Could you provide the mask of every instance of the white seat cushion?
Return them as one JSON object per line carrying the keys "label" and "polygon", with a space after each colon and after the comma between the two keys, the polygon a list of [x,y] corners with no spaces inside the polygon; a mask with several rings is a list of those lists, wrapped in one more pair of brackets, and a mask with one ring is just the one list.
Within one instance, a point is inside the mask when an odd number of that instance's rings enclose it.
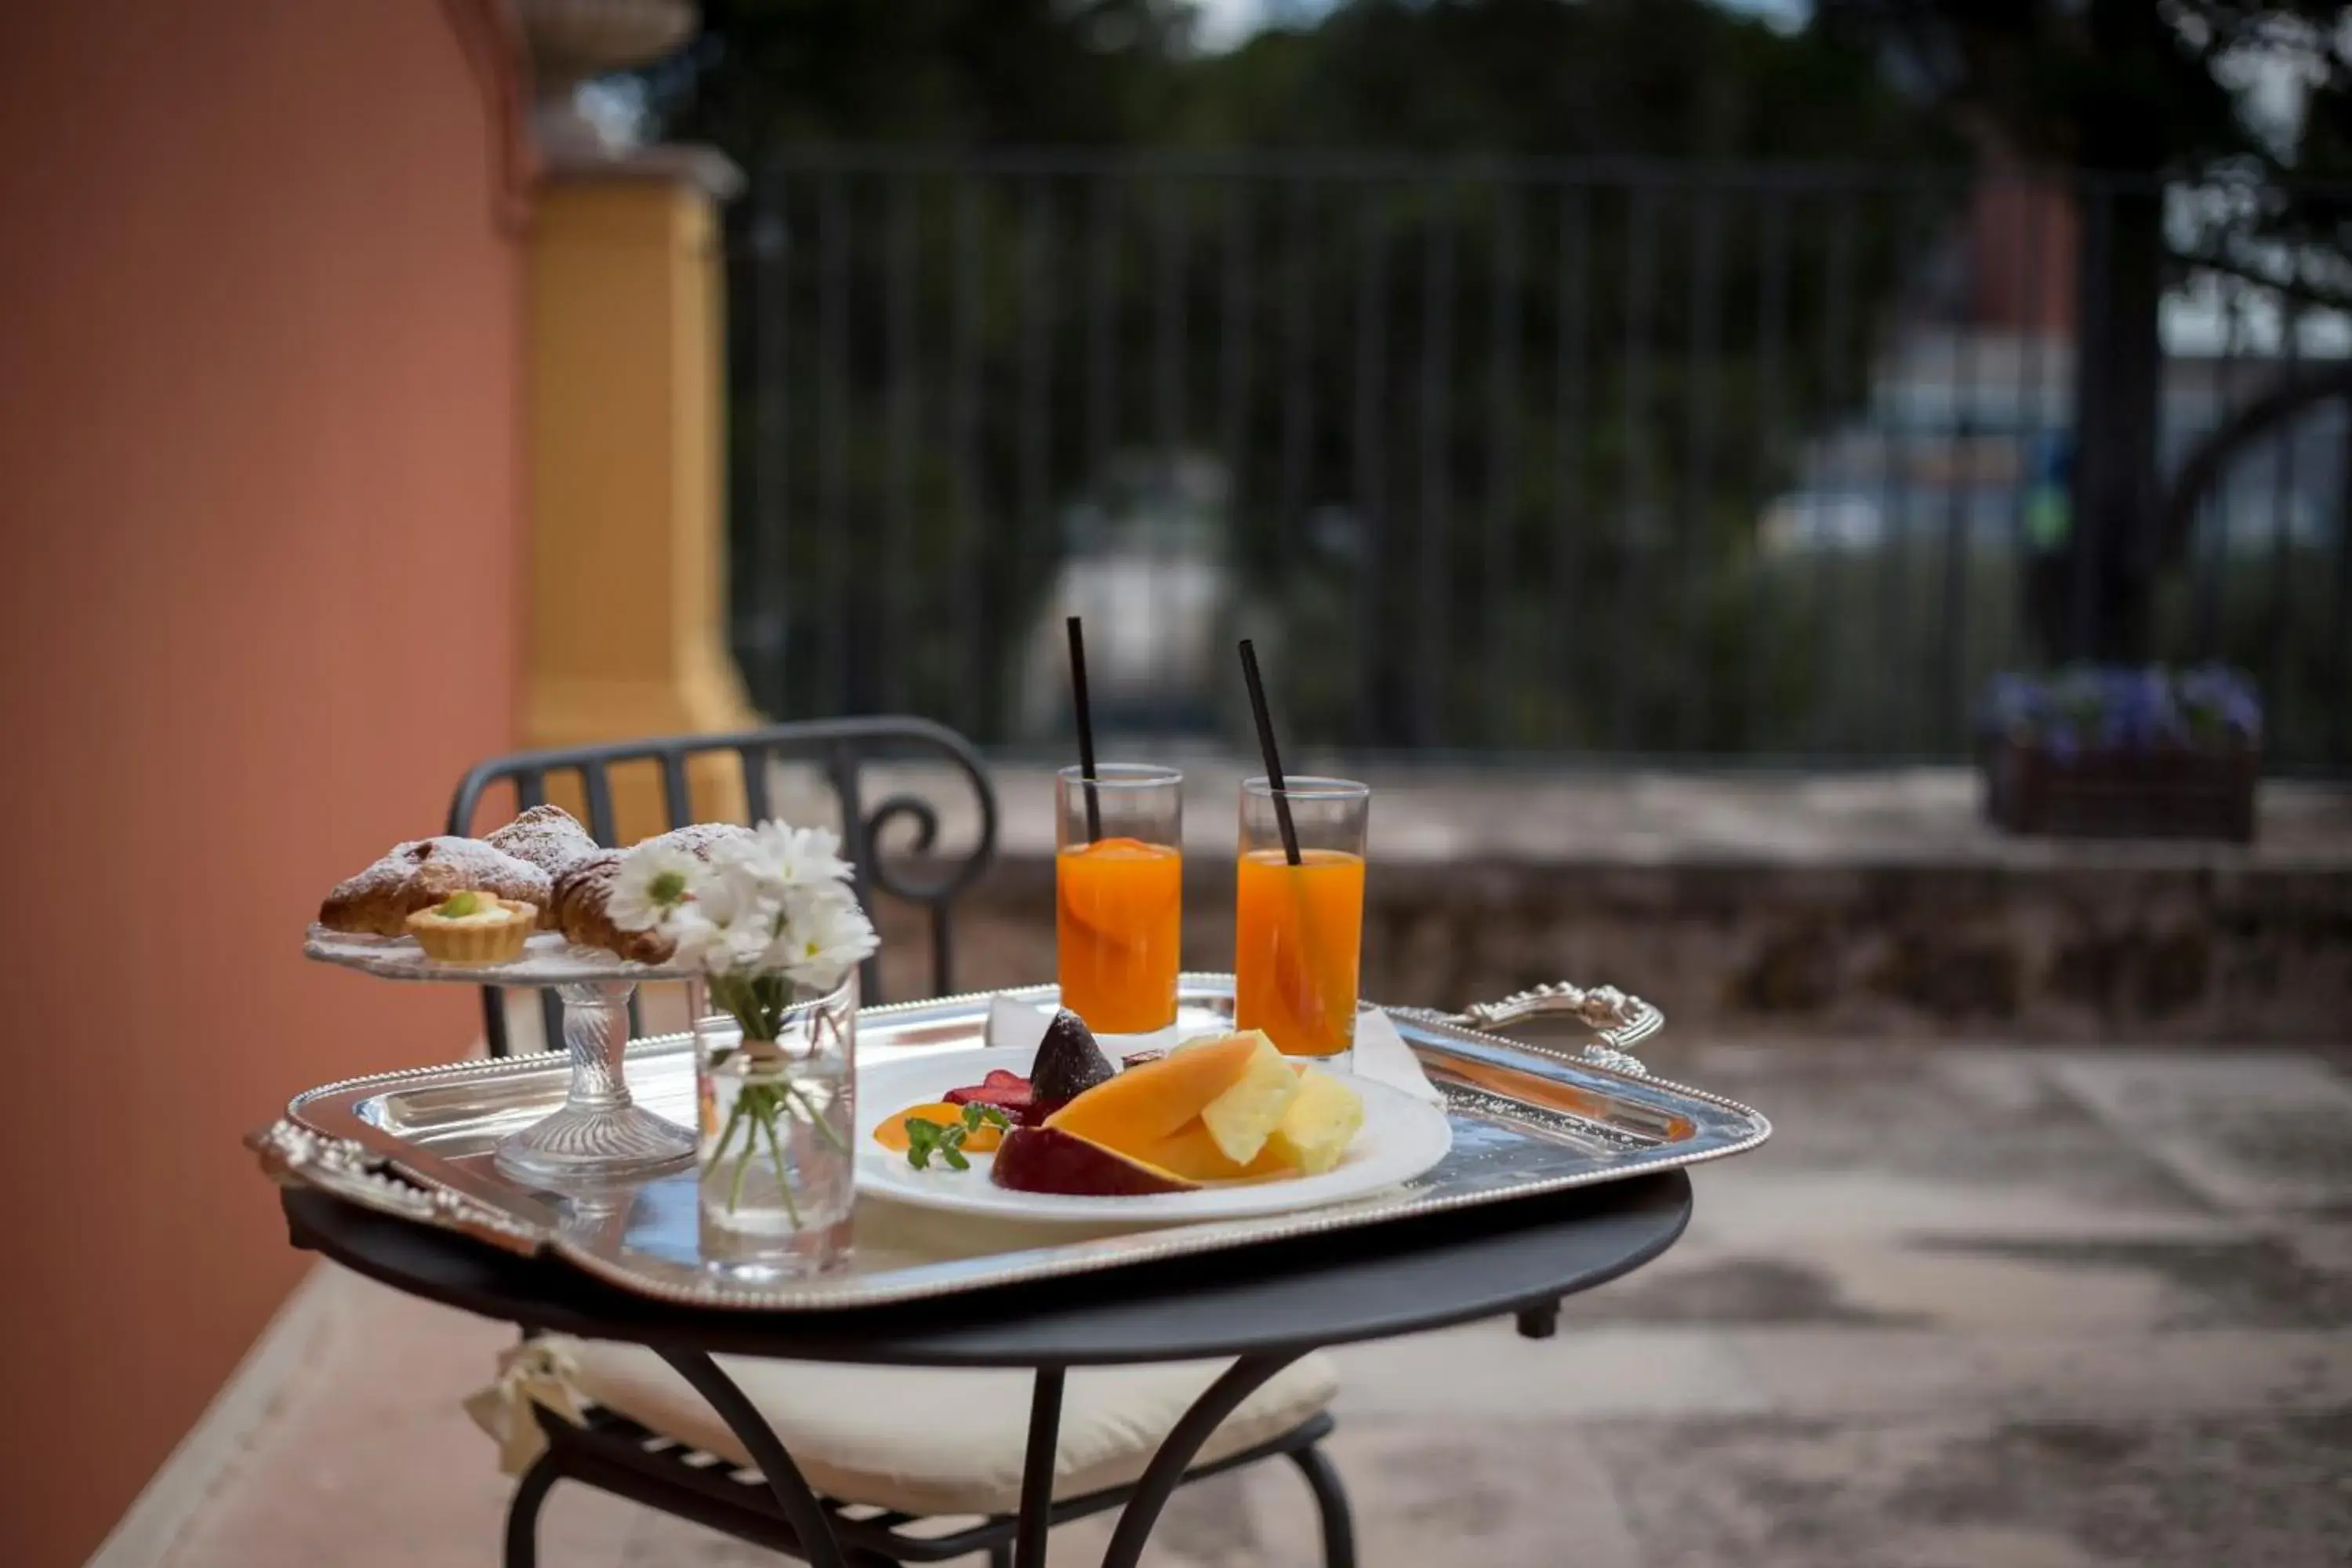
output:
{"label": "white seat cushion", "polygon": [[[880,1368],[723,1356],[714,1358],[762,1414],[816,1491],[834,1499],[926,1515],[1011,1513],[1018,1507],[1033,1377],[1028,1372]],[[1073,1369],[1066,1381],[1053,1495],[1061,1500],[1134,1481],[1183,1413],[1230,1363],[1186,1362],[1125,1367]],[[586,1341],[567,1345],[578,1363],[573,1383],[584,1396],[683,1444],[751,1467],[751,1456],[697,1392],[652,1351],[634,1345]],[[1203,1466],[1277,1437],[1322,1410],[1337,1393],[1337,1370],[1328,1357],[1311,1353],[1268,1380],[1215,1430],[1193,1462]]]}

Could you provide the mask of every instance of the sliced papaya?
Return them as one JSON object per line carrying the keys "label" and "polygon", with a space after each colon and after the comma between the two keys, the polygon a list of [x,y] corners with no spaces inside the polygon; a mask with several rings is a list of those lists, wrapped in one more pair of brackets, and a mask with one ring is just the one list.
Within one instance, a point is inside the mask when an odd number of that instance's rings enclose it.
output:
{"label": "sliced papaya", "polygon": [[1204,1121],[1197,1118],[1170,1136],[1134,1152],[1135,1159],[1194,1182],[1206,1184],[1264,1180],[1297,1173],[1269,1145],[1248,1163],[1238,1163],[1227,1156]]}
{"label": "sliced papaya", "polygon": [[1244,1077],[1255,1058],[1262,1037],[1251,1032],[1191,1044],[1156,1061],[1135,1066],[1077,1096],[1046,1119],[1046,1125],[1129,1153],[1165,1140],[1199,1118],[1204,1109]]}

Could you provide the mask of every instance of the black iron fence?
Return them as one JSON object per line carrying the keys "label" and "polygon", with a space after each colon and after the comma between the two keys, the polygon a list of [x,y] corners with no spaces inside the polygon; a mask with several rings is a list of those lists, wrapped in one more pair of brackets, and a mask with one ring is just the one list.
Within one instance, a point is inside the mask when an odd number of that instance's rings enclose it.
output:
{"label": "black iron fence", "polygon": [[[1885,759],[1965,754],[1985,678],[2067,651],[2101,613],[2071,482],[2084,312],[2149,307],[2156,391],[2146,535],[2103,545],[2133,593],[2147,656],[2241,665],[2263,686],[2274,761],[2305,768],[2352,763],[2352,584],[2344,390],[2295,398],[2230,450],[2192,463],[2207,431],[2352,355],[2352,321],[2248,278],[2291,252],[2240,243],[2222,271],[2167,264],[2136,306],[2098,284],[2194,244],[2240,195],[1939,172],[1628,164],[1464,167],[1360,159],[939,155],[836,149],[764,170],[730,219],[732,571],[736,648],[760,702],[784,717],[886,710],[928,713],[999,747],[1049,741],[1066,724],[1059,617],[1087,614],[1104,721],[1114,729],[1244,738],[1231,639],[1255,635],[1299,744],[1349,751]],[[2156,229],[2116,221],[2135,197],[2161,204]]]}

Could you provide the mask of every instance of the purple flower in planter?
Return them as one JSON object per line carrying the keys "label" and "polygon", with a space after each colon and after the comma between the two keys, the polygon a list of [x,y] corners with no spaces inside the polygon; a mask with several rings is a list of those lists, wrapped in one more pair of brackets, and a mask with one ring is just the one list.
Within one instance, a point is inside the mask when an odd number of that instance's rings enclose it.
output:
{"label": "purple flower in planter", "polygon": [[2260,700],[2251,681],[2238,672],[2216,665],[2176,673],[2156,665],[2142,668],[2075,665],[2041,678],[2011,673],[1997,676],[1988,688],[1981,715],[1985,731],[2026,745],[2038,744],[2062,763],[2090,751],[2143,752],[2186,748],[2215,750],[2258,742],[2261,731]]}
{"label": "purple flower in planter", "polygon": [[1994,676],[1988,689],[1984,706],[1984,728],[1996,734],[2028,734],[2042,718],[2045,707],[2041,684],[2023,675],[2010,673]]}
{"label": "purple flower in planter", "polygon": [[2117,670],[2107,673],[2102,739],[2110,746],[2142,750],[2158,748],[2172,741],[2177,710],[2169,680],[2163,669],[2151,668],[2144,670]]}
{"label": "purple flower in planter", "polygon": [[2232,739],[2251,743],[2259,741],[2263,726],[2260,701],[2252,682],[2240,673],[2221,666],[2208,666],[2182,673],[2178,685],[2186,724],[2195,737],[2208,742]]}

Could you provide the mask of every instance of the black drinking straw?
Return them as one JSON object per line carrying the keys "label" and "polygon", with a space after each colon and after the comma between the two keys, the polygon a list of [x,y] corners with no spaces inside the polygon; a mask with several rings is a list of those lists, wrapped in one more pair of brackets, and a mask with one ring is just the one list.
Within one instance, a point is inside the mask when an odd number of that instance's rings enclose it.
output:
{"label": "black drinking straw", "polygon": [[1295,867],[1303,863],[1278,754],[1268,705],[1252,640],[1246,638],[1240,640],[1239,650],[1280,832],[1288,863]]}
{"label": "black drinking straw", "polygon": [[1080,616],[1067,616],[1066,626],[1077,740],[1079,748],[1088,843],[1096,842],[1101,836],[1099,803],[1096,782],[1097,776]]}

